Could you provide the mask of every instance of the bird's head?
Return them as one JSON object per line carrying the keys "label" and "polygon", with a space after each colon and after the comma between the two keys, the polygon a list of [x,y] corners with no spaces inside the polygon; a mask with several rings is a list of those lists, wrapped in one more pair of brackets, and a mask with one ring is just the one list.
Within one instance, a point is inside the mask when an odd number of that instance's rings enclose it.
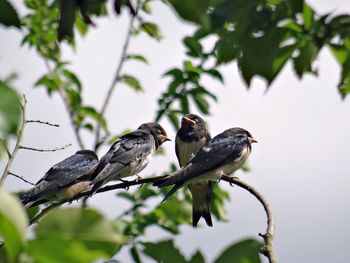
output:
{"label": "bird's head", "polygon": [[148,122],[150,123],[145,123],[141,125],[138,129],[140,129],[148,132],[152,134],[158,145],[159,146],[166,141],[172,141],[167,137],[167,133],[166,132],[161,125],[155,122]]}
{"label": "bird's head", "polygon": [[236,137],[246,138],[249,142],[250,144],[253,143],[257,143],[257,142],[253,137],[250,132],[242,128],[232,128],[227,130],[224,132],[231,136]]}
{"label": "bird's head", "polygon": [[188,130],[205,129],[205,123],[203,119],[197,115],[195,114],[188,114],[184,116],[181,121],[181,128]]}

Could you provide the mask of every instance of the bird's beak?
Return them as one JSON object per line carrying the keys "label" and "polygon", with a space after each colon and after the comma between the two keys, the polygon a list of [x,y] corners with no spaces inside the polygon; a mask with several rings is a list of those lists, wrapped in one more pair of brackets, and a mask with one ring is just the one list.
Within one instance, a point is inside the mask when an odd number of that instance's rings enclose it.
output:
{"label": "bird's beak", "polygon": [[196,124],[196,122],[186,117],[183,117],[181,123],[181,125],[187,127],[185,126],[190,127],[194,127]]}
{"label": "bird's beak", "polygon": [[251,143],[256,143],[259,141],[257,141],[253,138],[252,137],[248,137],[248,141]]}
{"label": "bird's beak", "polygon": [[157,137],[162,143],[166,141],[170,141],[172,140],[167,137],[163,135],[159,134],[158,136],[157,134]]}

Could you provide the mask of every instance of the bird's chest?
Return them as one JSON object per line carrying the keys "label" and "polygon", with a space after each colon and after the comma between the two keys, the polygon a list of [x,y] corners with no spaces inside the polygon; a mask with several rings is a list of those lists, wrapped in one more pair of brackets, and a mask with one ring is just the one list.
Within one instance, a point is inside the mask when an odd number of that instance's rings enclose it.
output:
{"label": "bird's chest", "polygon": [[201,139],[203,140],[188,142],[181,142],[181,143],[178,141],[176,142],[178,146],[178,154],[179,162],[181,167],[185,165],[198,151],[203,144],[205,144],[205,138]]}
{"label": "bird's chest", "polygon": [[229,175],[237,170],[242,167],[242,166],[246,161],[247,160],[250,153],[250,149],[247,147],[245,147],[242,152],[242,154],[231,162],[223,166],[221,170],[222,170],[225,175]]}
{"label": "bird's chest", "polygon": [[135,174],[141,171],[147,166],[155,152],[156,152],[155,146],[153,146],[151,150],[151,151],[142,154],[134,161],[130,163],[130,174]]}

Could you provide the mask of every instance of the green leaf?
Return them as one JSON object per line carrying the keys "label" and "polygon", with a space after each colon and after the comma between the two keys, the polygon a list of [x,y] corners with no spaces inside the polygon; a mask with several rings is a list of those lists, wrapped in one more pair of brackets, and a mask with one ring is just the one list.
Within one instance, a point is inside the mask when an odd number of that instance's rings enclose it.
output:
{"label": "green leaf", "polygon": [[83,19],[79,13],[76,13],[75,21],[75,25],[78,30],[78,32],[79,32],[81,36],[85,36],[89,28],[87,24],[85,23]]}
{"label": "green leaf", "polygon": [[183,40],[184,45],[189,49],[189,52],[187,54],[194,57],[200,57],[203,55],[202,46],[199,42],[198,39],[196,39],[192,37],[185,37]]}
{"label": "green leaf", "polygon": [[132,246],[130,250],[130,253],[135,263],[140,263],[142,262],[137,248],[136,246]]}
{"label": "green leaf", "polygon": [[67,241],[73,242],[78,242],[88,249],[91,250],[101,251],[110,256],[114,255],[120,247],[122,245],[128,242],[128,238],[122,235],[116,228],[113,223],[104,218],[96,211],[90,209],[71,208],[67,209],[56,209],[52,211],[44,218],[40,222],[37,226],[36,231],[38,239],[46,239],[50,240],[52,239],[64,242]]}
{"label": "green leaf", "polygon": [[23,207],[18,198],[6,192],[0,187],[0,235],[4,241],[4,246],[8,256],[10,262],[16,262],[16,259],[21,251],[26,237],[26,232],[28,225],[28,219],[25,211]]}
{"label": "green leaf", "polygon": [[171,111],[169,111],[168,113],[167,111],[167,116],[169,120],[173,125],[176,130],[178,130],[180,128],[179,125],[179,121],[175,112]]}
{"label": "green leaf", "polygon": [[16,92],[12,89],[4,82],[0,81],[0,134],[5,137],[9,134],[16,135],[20,121],[21,117],[21,105],[19,97]]}
{"label": "green leaf", "polygon": [[186,72],[192,72],[198,74],[199,74],[203,71],[199,68],[194,66],[193,65],[191,61],[184,61],[184,67]]}
{"label": "green leaf", "polygon": [[209,28],[210,26],[210,22],[209,17],[207,13],[208,7],[209,9],[210,0],[192,0],[186,1],[185,5],[184,2],[180,0],[170,0],[171,5],[175,8],[176,12],[184,19],[188,21],[194,22],[198,24],[200,24],[205,28]]}
{"label": "green leaf", "polygon": [[146,242],[141,242],[144,247],[143,253],[144,253],[152,258],[158,262],[177,263],[187,263],[186,259],[184,257],[177,248],[174,247],[173,240],[166,240],[168,241],[164,241],[156,243]]}
{"label": "green leaf", "polygon": [[77,76],[77,75],[70,71],[65,69],[63,69],[62,72],[63,75],[72,83],[77,86],[79,93],[82,89],[82,85],[78,77]]}
{"label": "green leaf", "polygon": [[314,21],[313,17],[314,15],[314,13],[310,6],[305,2],[303,4],[303,14],[304,26],[306,30],[309,30],[311,27]]}
{"label": "green leaf", "polygon": [[156,24],[148,22],[144,22],[146,23],[142,23],[140,29],[146,33],[153,38],[154,38],[158,41],[162,39],[163,37],[163,36],[159,28]]}
{"label": "green leaf", "polygon": [[139,82],[135,77],[129,75],[125,75],[120,78],[124,81],[124,83],[128,85],[136,91],[138,92],[139,91],[143,91],[143,90]]}
{"label": "green leaf", "polygon": [[195,94],[192,96],[195,103],[198,108],[201,112],[201,113],[205,114],[209,114],[209,104],[203,95],[199,94]]}
{"label": "green leaf", "polygon": [[204,72],[208,74],[214,78],[215,78],[221,82],[223,85],[224,81],[224,80],[221,74],[218,70],[214,69],[210,69],[208,70],[204,70]]}
{"label": "green leaf", "polygon": [[204,257],[203,256],[199,250],[197,250],[197,251],[192,257],[188,263],[205,263]]}
{"label": "green leaf", "polygon": [[127,59],[134,59],[142,62],[146,64],[149,64],[146,58],[140,55],[133,54],[129,54],[128,56],[127,54]]}
{"label": "green leaf", "polygon": [[297,74],[299,78],[301,78],[305,72],[312,72],[312,68],[311,67],[312,63],[316,57],[319,50],[317,46],[311,40],[305,42],[305,45],[299,48],[300,53],[299,54],[294,60],[294,67]]}
{"label": "green leaf", "polygon": [[225,34],[227,35],[221,37],[216,44],[217,60],[216,64],[218,65],[224,63],[226,63],[232,60],[238,56],[239,52],[238,48],[237,47],[237,42],[234,34]]}
{"label": "green leaf", "polygon": [[262,244],[255,240],[251,239],[247,239],[232,245],[223,252],[215,261],[215,263],[261,263],[260,259],[259,254]]}
{"label": "green leaf", "polygon": [[14,26],[20,28],[20,20],[18,16],[17,12],[10,2],[7,0],[0,0],[0,23],[1,23],[6,26]]}
{"label": "green leaf", "polygon": [[180,69],[176,68],[172,69],[163,74],[163,78],[165,76],[172,76],[175,77],[173,78],[182,82],[183,78],[183,73]]}
{"label": "green leaf", "polygon": [[109,258],[108,254],[101,250],[94,250],[90,249],[84,245],[84,243],[77,240],[69,239],[63,239],[53,236],[47,237],[39,238],[32,240],[28,243],[27,251],[36,261],[34,262],[43,263],[49,262],[52,263],[63,263],[61,262],[80,263],[93,262],[94,260],[104,258]]}

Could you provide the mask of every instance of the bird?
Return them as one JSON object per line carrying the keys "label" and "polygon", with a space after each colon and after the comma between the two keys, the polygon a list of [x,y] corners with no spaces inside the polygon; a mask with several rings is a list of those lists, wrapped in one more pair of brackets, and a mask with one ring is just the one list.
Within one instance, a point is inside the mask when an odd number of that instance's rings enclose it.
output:
{"label": "bird", "polygon": [[219,179],[224,175],[229,175],[240,168],[246,161],[251,151],[251,144],[257,142],[247,130],[237,127],[235,128],[228,129],[216,136],[206,144],[202,146],[198,152],[191,159],[185,166],[169,175],[155,182],[153,185],[160,187],[174,185],[172,189],[166,195],[162,202],[167,200],[180,188],[190,184],[201,182],[208,180],[214,181]]}
{"label": "bird", "polygon": [[146,167],[157,150],[163,143],[170,140],[167,136],[167,134],[160,124],[153,122],[145,123],[138,127],[138,129],[122,136],[111,146],[109,150],[100,160],[91,178],[91,182],[92,188],[88,196],[85,197],[85,201],[89,197],[96,193],[101,187],[110,181],[115,180],[119,180],[125,177],[136,175]]}
{"label": "bird", "polygon": [[47,201],[71,199],[78,194],[85,191],[91,190],[89,177],[98,161],[96,153],[90,150],[78,150],[75,154],[52,166],[40,180],[36,183],[34,187],[21,195],[19,197],[25,207],[28,208],[40,201]]}
{"label": "bird", "polygon": [[[176,154],[180,167],[185,166],[188,161],[197,153],[200,148],[208,142],[211,138],[209,131],[206,128],[204,120],[196,114],[186,114],[181,120],[181,128],[176,132],[175,147]],[[212,181],[205,180],[205,181],[189,184],[188,186],[192,195],[192,223],[193,227],[196,227],[201,217],[204,218],[208,226],[212,226],[211,212],[212,186]]]}

